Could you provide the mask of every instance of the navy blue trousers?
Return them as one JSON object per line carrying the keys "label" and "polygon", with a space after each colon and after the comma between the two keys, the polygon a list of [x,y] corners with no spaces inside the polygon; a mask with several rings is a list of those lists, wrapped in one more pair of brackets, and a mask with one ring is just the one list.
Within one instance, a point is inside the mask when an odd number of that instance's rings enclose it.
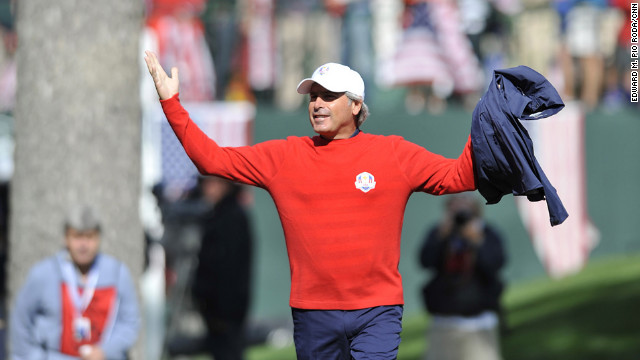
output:
{"label": "navy blue trousers", "polygon": [[396,359],[400,342],[400,335],[402,328],[403,307],[399,305],[393,306],[382,306],[358,310],[316,310],[292,309],[292,314],[294,325],[294,340],[298,360],[329,360]]}

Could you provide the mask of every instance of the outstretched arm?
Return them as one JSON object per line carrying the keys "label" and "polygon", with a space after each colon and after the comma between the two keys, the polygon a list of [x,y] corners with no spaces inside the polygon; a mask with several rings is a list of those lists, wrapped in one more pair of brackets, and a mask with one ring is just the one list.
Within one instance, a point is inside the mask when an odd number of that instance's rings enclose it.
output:
{"label": "outstretched arm", "polygon": [[193,122],[188,113],[180,103],[178,96],[179,85],[178,70],[175,66],[171,70],[171,77],[169,77],[160,64],[156,54],[150,51],[145,51],[145,59],[149,72],[152,77],[158,94],[160,98],[160,103],[170,125],[187,154],[201,174],[214,175],[251,185],[263,187],[277,172],[284,159],[285,142],[281,141],[276,145],[249,147],[232,147],[222,148]]}
{"label": "outstretched arm", "polygon": [[171,77],[169,77],[159,62],[156,54],[147,50],[145,53],[145,59],[149,72],[152,77],[158,94],[161,100],[165,100],[170,98],[179,92],[179,83],[178,70],[175,66],[171,68]]}
{"label": "outstretched arm", "polygon": [[436,195],[440,195],[467,191],[471,191],[476,189],[473,167],[472,145],[469,137],[461,155],[456,159],[446,158],[438,154],[432,153],[420,146],[403,140],[397,142],[396,149],[396,155],[400,166],[404,171],[411,187],[416,191],[421,191]]}

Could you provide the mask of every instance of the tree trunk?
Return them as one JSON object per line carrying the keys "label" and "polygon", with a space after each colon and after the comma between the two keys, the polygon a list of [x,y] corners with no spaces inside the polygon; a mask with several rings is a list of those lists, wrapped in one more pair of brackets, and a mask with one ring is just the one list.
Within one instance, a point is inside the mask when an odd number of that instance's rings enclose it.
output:
{"label": "tree trunk", "polygon": [[15,117],[15,170],[11,184],[11,207],[8,270],[9,278],[8,307],[23,282],[30,268],[35,262],[54,253],[63,246],[63,220],[69,206],[85,203],[95,205],[102,217],[102,251],[123,260],[129,267],[135,280],[142,273],[144,240],[138,207],[140,190],[141,113],[139,95],[140,60],[139,41],[143,19],[143,1],[113,0],[105,2],[73,0],[21,0],[16,2],[18,45],[18,84]]}

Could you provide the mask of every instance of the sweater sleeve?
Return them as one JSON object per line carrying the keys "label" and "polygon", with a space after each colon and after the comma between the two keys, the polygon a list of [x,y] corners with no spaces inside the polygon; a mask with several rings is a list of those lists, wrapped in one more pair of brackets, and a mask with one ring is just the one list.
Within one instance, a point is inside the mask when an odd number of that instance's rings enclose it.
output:
{"label": "sweater sleeve", "polygon": [[161,104],[168,121],[187,154],[202,175],[214,175],[254,186],[265,187],[278,171],[280,165],[283,161],[286,150],[284,145],[286,140],[271,140],[253,146],[231,147],[220,147],[214,140],[210,138],[193,122],[188,113],[180,103],[178,94],[169,99],[161,100]]}
{"label": "sweater sleeve", "polygon": [[411,187],[415,191],[421,191],[436,195],[440,195],[475,190],[476,188],[473,169],[473,162],[471,138],[469,137],[461,155],[456,159],[450,159],[440,155],[433,153],[417,145],[399,138],[396,147],[397,160]]}

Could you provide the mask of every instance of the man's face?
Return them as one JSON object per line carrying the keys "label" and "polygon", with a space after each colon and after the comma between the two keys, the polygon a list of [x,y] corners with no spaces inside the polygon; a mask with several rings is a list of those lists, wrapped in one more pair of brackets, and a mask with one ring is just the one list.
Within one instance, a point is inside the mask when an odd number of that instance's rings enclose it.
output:
{"label": "man's face", "polygon": [[207,177],[202,180],[202,191],[204,199],[210,203],[215,204],[219,202],[229,191],[232,185],[226,180],[216,177]]}
{"label": "man's face", "polygon": [[69,227],[66,232],[66,246],[73,262],[80,268],[87,267],[92,264],[99,251],[100,241],[100,235],[98,230],[80,231]]}
{"label": "man's face", "polygon": [[309,113],[310,122],[315,132],[328,139],[344,139],[349,137],[355,132],[356,128],[354,116],[358,114],[362,104],[358,102],[350,102],[345,93],[337,93],[329,91],[320,85],[316,83],[312,85],[310,92]]}

